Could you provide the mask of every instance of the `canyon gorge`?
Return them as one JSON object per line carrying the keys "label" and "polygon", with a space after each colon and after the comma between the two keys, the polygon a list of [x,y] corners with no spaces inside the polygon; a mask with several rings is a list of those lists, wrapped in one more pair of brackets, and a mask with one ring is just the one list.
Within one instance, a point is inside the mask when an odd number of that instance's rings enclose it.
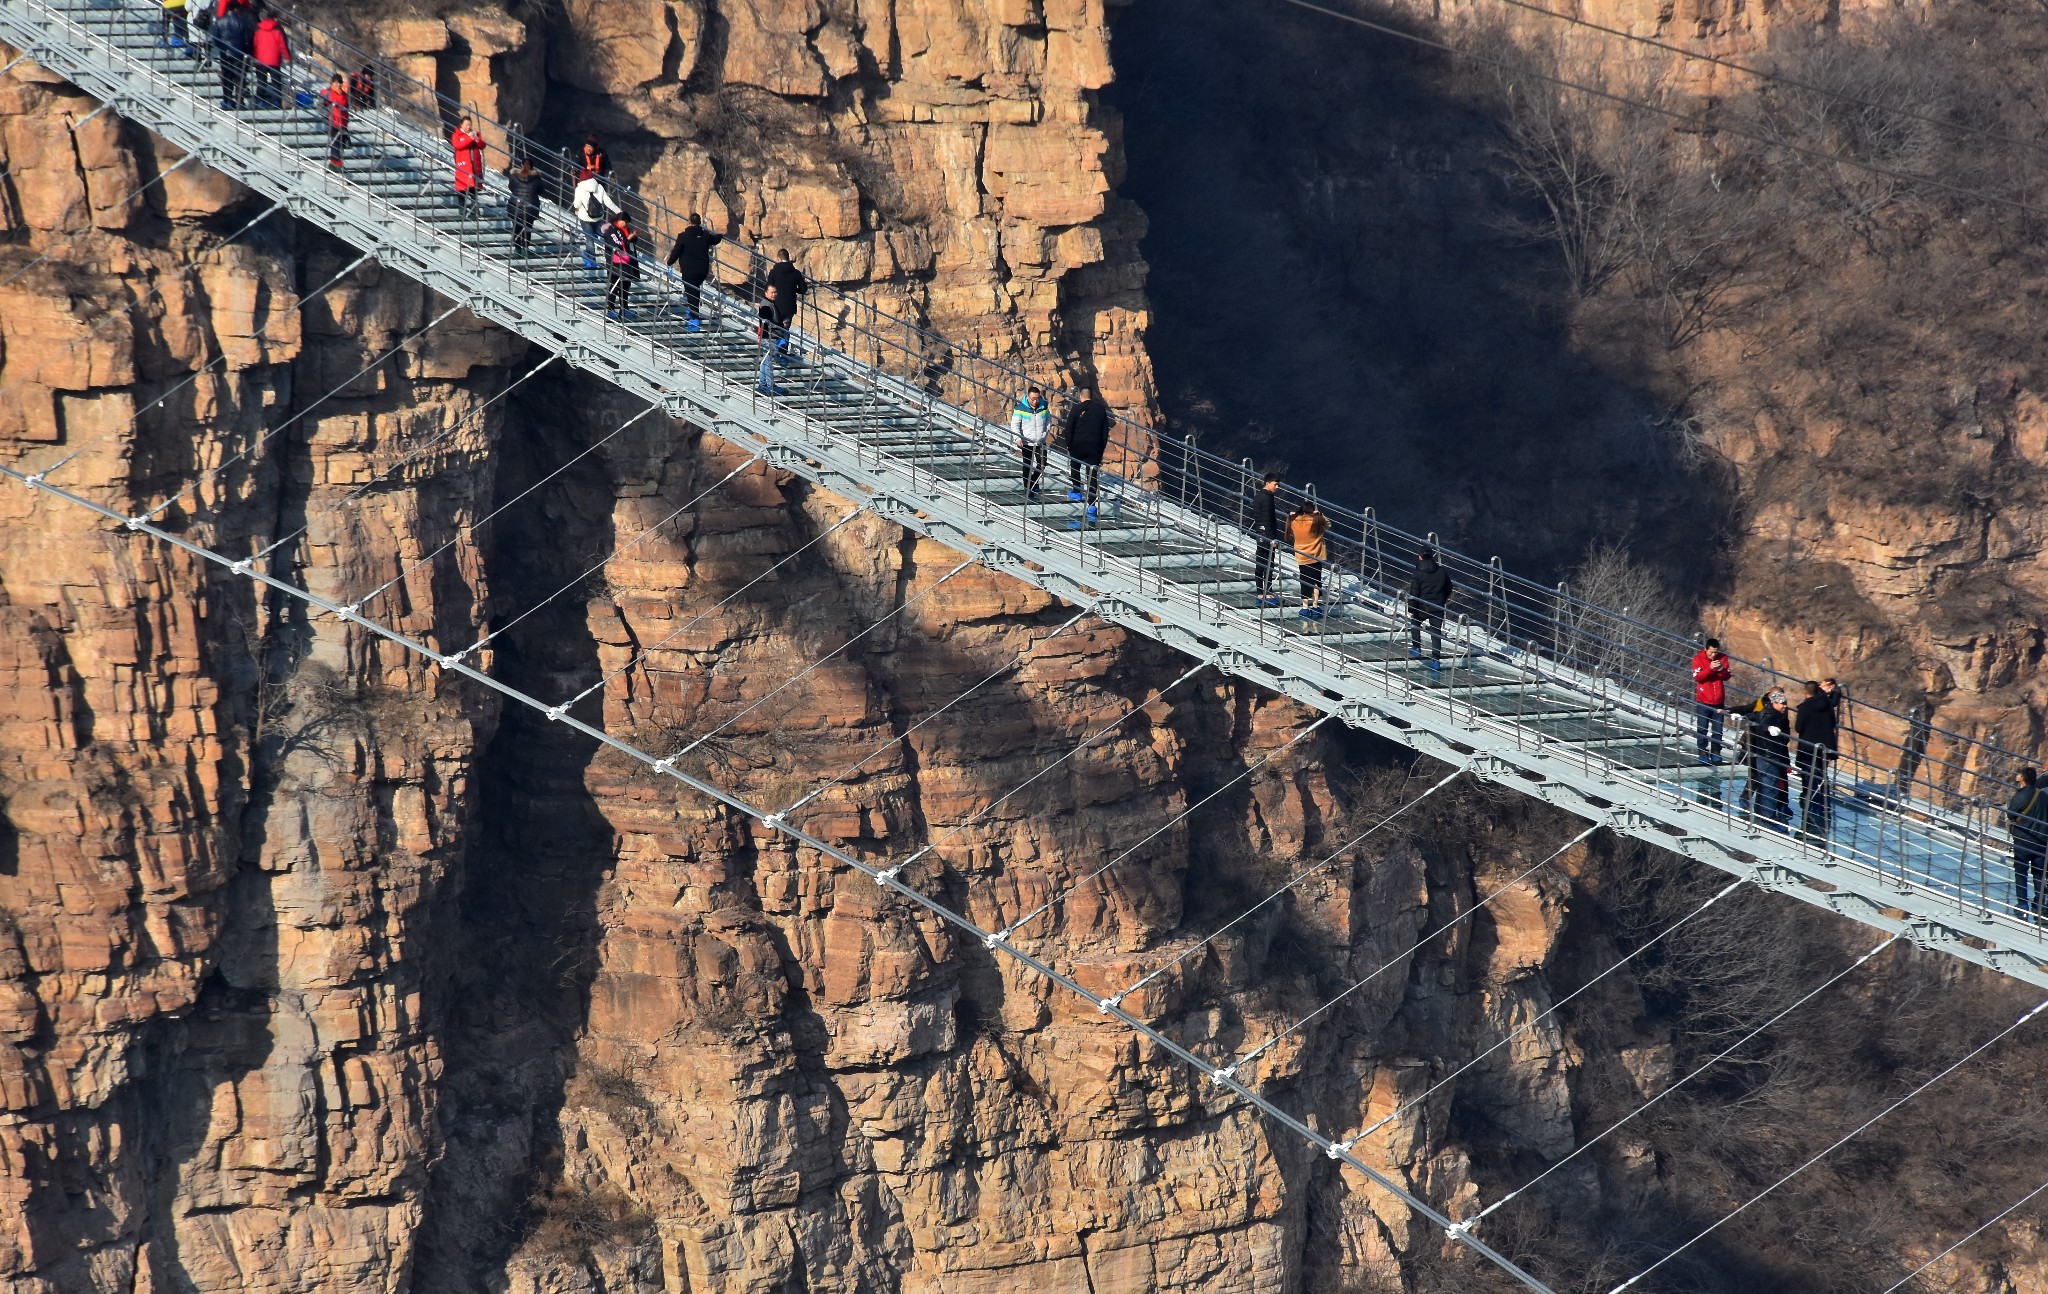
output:
{"label": "canyon gorge", "polygon": [[[0,509],[0,1291],[572,1294],[1235,1290],[1358,1294],[1507,1288],[1402,1205],[1106,1018],[814,853],[428,661],[45,496],[7,486]],[[1461,1219],[1539,1173],[1879,942],[1871,933],[1746,888],[1557,1016],[1542,1016],[1714,893],[1727,879],[1600,835],[1538,868],[1583,825],[1538,804],[1462,781],[1357,841],[1447,772],[1075,611],[608,389],[284,214],[25,61],[1,77],[0,457],[231,554],[342,602],[382,588],[387,621],[644,749],[670,751],[866,860],[908,858],[917,884],[993,927],[1057,898],[1025,943],[1090,987],[1153,979],[1132,1001],[1178,1040],[1220,1058],[1279,1034],[1355,979],[1392,968],[1260,1059],[1260,1086],[1415,1191]],[[464,0],[306,8],[451,97],[565,143],[598,133],[623,179],[745,243],[790,248],[810,274],[1062,387],[1092,380],[1118,411],[1288,464],[1348,501],[1559,578],[1594,544],[1626,543],[1737,643],[2031,752],[2041,729],[2040,471],[2048,452],[2037,308],[2048,269],[2026,216],[1895,203],[1767,245],[1740,282],[1792,286],[1673,345],[1643,343],[1636,286],[1567,293],[1527,223],[1486,84],[1305,11],[1154,0]],[[1896,944],[1830,998],[1487,1224],[1483,1235],[1566,1289],[1607,1290],[2033,1005],[2023,986]],[[2045,1050],[2025,1034],[1664,1273],[1667,1290],[1882,1289],[2037,1183]],[[1874,6],[1612,3],[1585,16],[1735,57],[1883,32]],[[2048,102],[2041,15],[2031,0],[1947,0],[1914,15],[2003,76],[1997,130]],[[2020,1210],[1929,1270],[1927,1289],[2048,1294],[2039,1211]],[[1557,47],[1528,14],[1486,39],[1526,46],[1576,77],[1642,78],[1657,56],[1592,37]],[[1494,19],[1467,3],[1374,10],[1382,20],[1468,34]],[[1691,70],[1667,89],[1683,105],[1742,99],[1725,72]],[[1213,933],[1302,868],[1288,901]]]}

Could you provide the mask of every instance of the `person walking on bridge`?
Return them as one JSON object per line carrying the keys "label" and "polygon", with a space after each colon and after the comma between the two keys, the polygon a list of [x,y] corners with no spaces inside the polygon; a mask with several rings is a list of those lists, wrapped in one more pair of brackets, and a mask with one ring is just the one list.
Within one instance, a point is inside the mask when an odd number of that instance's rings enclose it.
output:
{"label": "person walking on bridge", "polygon": [[530,252],[532,230],[539,214],[542,179],[529,159],[522,158],[518,166],[508,173],[508,214],[512,225],[511,242],[515,252]]}
{"label": "person walking on bridge", "polygon": [[1066,450],[1070,461],[1070,489],[1067,497],[1070,502],[1085,502],[1085,518],[1070,522],[1068,528],[1078,530],[1096,521],[1101,465],[1108,445],[1109,411],[1093,387],[1085,388],[1081,399],[1070,412],[1065,427]]}
{"label": "person walking on bridge", "polygon": [[1298,614],[1302,619],[1316,621],[1323,619],[1322,594],[1322,569],[1327,557],[1327,535],[1329,520],[1312,494],[1289,521],[1289,532],[1296,559],[1302,605]]}
{"label": "person walking on bridge", "polygon": [[477,131],[472,118],[464,115],[449,138],[454,155],[454,188],[459,208],[471,218],[480,217],[481,191],[485,162],[485,141]]}
{"label": "person walking on bridge", "polygon": [[1040,498],[1040,486],[1047,462],[1052,415],[1041,387],[1032,386],[1012,410],[1010,421],[1011,428],[1017,439],[1022,465],[1023,481],[1028,501],[1035,502]]}
{"label": "person walking on bridge", "polygon": [[592,170],[585,168],[578,172],[577,182],[572,196],[571,207],[585,234],[583,264],[586,269],[597,270],[597,258],[604,245],[605,231],[612,217],[621,214],[621,209],[610,195],[603,180]]}
{"label": "person walking on bridge", "polygon": [[1279,545],[1286,535],[1278,504],[1281,476],[1276,470],[1264,473],[1261,488],[1255,496],[1253,505],[1252,530],[1255,541],[1255,604],[1261,608],[1281,606],[1281,599],[1273,590],[1274,567]]}
{"label": "person walking on bridge", "polygon": [[688,217],[687,225],[677,236],[665,263],[676,270],[683,284],[686,329],[693,332],[701,330],[701,286],[710,274],[712,249],[723,240],[721,236],[705,228],[700,214],[692,212]]}
{"label": "person walking on bridge", "polygon": [[636,232],[632,230],[624,214],[618,214],[607,229],[608,269],[607,317],[625,322],[631,319],[629,298],[632,284],[640,277]]}
{"label": "person walking on bridge", "polygon": [[1732,662],[1724,653],[1718,639],[1709,638],[1691,662],[1691,675],[1695,688],[1696,742],[1700,763],[1710,765],[1723,764],[1724,709],[1726,701],[1725,685],[1732,675]]}
{"label": "person walking on bridge", "polygon": [[1425,549],[1417,553],[1415,569],[1405,589],[1409,618],[1409,658],[1422,659],[1421,643],[1423,630],[1427,626],[1431,642],[1429,669],[1433,672],[1440,671],[1442,656],[1442,628],[1447,608],[1455,589],[1450,575],[1439,565],[1435,550]]}
{"label": "person walking on bridge", "polygon": [[1805,695],[1794,711],[1794,730],[1797,741],[1797,766],[1800,780],[1801,832],[1819,840],[1827,840],[1832,822],[1829,786],[1831,766],[1838,753],[1841,694],[1830,679],[1805,683]]}
{"label": "person walking on bridge", "polygon": [[350,143],[349,131],[351,100],[345,77],[337,72],[331,79],[329,86],[322,96],[328,115],[328,148],[330,165],[337,169],[343,168],[345,155]]}
{"label": "person walking on bridge", "polygon": [[782,393],[774,384],[774,359],[786,335],[776,289],[771,286],[766,288],[757,309],[757,335],[761,352],[757,391],[763,395],[778,395]]}
{"label": "person walking on bridge", "polygon": [[793,264],[789,251],[784,248],[777,251],[777,260],[768,268],[765,284],[775,292],[782,330],[781,345],[787,362],[795,362],[801,358],[796,352],[789,332],[796,318],[800,299],[808,290],[808,283],[801,270]]}
{"label": "person walking on bridge", "polygon": [[222,96],[222,109],[237,110],[244,106],[249,57],[253,44],[255,24],[247,6],[237,5],[225,9],[216,16],[211,27],[210,42],[217,62]]}
{"label": "person walking on bridge", "polygon": [[254,98],[258,107],[279,108],[283,104],[284,70],[292,57],[285,32],[275,17],[266,15],[258,22],[251,41],[251,55],[255,79]]}
{"label": "person walking on bridge", "polygon": [[2020,913],[2035,919],[2048,914],[2048,786],[2043,786],[2036,768],[2021,768],[2017,775],[2018,789],[2005,805],[2013,848],[2015,906]]}
{"label": "person walking on bridge", "polygon": [[1782,690],[1774,690],[1766,698],[1763,708],[1749,717],[1747,738],[1751,769],[1749,795],[1752,813],[1783,830],[1790,818],[1789,753],[1794,737],[1795,717]]}

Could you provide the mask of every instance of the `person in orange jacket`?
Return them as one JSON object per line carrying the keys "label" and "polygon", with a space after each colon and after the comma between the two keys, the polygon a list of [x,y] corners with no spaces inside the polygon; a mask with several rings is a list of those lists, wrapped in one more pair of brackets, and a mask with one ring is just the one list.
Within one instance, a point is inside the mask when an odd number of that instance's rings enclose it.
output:
{"label": "person in orange jacket", "polygon": [[473,120],[465,114],[450,137],[455,162],[454,188],[458,204],[473,218],[480,214],[481,187],[484,170],[485,143],[481,135],[476,133]]}
{"label": "person in orange jacket", "polygon": [[330,164],[341,169],[345,152],[349,145],[349,133],[351,98],[346,77],[338,73],[332,77],[329,87],[321,96],[328,108],[328,131]]}
{"label": "person in orange jacket", "polygon": [[1724,762],[1722,756],[1724,724],[1725,684],[1732,675],[1732,662],[1723,652],[1718,639],[1710,638],[1692,660],[1691,675],[1695,685],[1696,740],[1700,763],[1713,765]]}
{"label": "person in orange jacket", "polygon": [[1324,615],[1322,603],[1322,569],[1328,554],[1326,536],[1331,523],[1314,498],[1310,497],[1288,522],[1289,535],[1295,552],[1302,603],[1300,618],[1320,621]]}
{"label": "person in orange jacket", "polygon": [[258,21],[252,40],[251,69],[254,75],[254,98],[257,106],[275,108],[282,106],[283,98],[284,68],[291,58],[289,42],[276,17],[265,15]]}

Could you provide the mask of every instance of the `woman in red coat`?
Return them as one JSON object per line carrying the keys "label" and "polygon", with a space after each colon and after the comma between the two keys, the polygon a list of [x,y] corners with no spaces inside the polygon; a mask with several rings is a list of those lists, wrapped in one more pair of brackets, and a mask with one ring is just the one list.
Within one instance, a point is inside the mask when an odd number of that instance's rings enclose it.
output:
{"label": "woman in red coat", "polygon": [[336,168],[342,168],[344,155],[350,143],[348,131],[350,120],[350,96],[345,77],[338,73],[333,76],[329,87],[322,96],[328,110],[328,131],[330,164]]}
{"label": "woman in red coat", "polygon": [[458,204],[472,217],[480,214],[480,192],[485,163],[484,159],[485,145],[482,136],[476,133],[472,119],[464,115],[450,138],[455,160],[455,177],[454,186]]}

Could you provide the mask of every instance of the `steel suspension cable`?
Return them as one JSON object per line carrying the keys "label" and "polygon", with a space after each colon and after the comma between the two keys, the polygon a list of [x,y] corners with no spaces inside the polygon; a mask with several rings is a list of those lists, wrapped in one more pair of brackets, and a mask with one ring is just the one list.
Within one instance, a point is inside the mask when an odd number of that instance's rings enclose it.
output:
{"label": "steel suspension cable", "polygon": [[[569,698],[558,707],[566,711],[630,670],[639,663],[729,604],[740,595],[860,516],[863,512],[856,508],[825,529],[760,572],[651,646],[639,650],[620,667],[601,676],[598,681]],[[494,631],[455,658],[459,659],[481,646],[483,642],[503,631]],[[549,597],[548,601],[592,573],[588,571]],[[727,475],[727,480],[757,460],[751,458]],[[610,556],[592,568],[592,572],[610,560]],[[530,614],[536,607],[521,615]]]}
{"label": "steel suspension cable", "polygon": [[1828,97],[1848,105],[1930,125],[1953,132],[2040,152],[2048,152],[2048,146],[2038,141],[2030,141],[1922,113],[1909,108],[1878,103],[1771,70],[1612,27],[1570,13],[1553,10],[1527,0],[1497,0],[1503,4],[1574,26],[1757,78]]}
{"label": "steel suspension cable", "polygon": [[[94,339],[94,330],[109,320],[128,314],[159,297],[170,282],[197,272],[205,263],[205,258],[227,246],[285,207],[286,203],[278,201],[226,237],[208,247],[200,256],[166,275],[145,293],[124,306],[102,310],[88,320],[86,333],[47,355],[29,372],[0,383],[0,395],[40,374],[49,365],[78,347]],[[75,449],[56,462],[39,470],[36,475],[46,477],[77,457],[81,450]]]}
{"label": "steel suspension cable", "polygon": [[1617,1294],[1630,1288],[1720,1228],[1824,1158],[1935,1085],[1943,1079],[2031,1021],[2048,1008],[2047,998],[2013,1022],[1931,1077],[1788,1172],[1730,1212],[1634,1276],[1611,1289],[1607,1294]]}
{"label": "steel suspension cable", "polygon": [[1991,1218],[1976,1227],[1952,1244],[1920,1265],[1905,1277],[1885,1289],[1881,1294],[1891,1294],[1909,1284],[1937,1263],[2044,1192],[2048,1192],[2048,1182],[2044,1182]]}
{"label": "steel suspension cable", "polygon": [[1051,773],[1137,713],[1209,666],[1210,661],[1203,659],[1141,702],[1128,702],[1116,717],[1089,734],[1054,760],[979,810],[935,835],[905,859],[893,866],[889,873],[891,880],[905,868],[932,852],[942,843],[982,820],[996,808]]}
{"label": "steel suspension cable", "polygon": [[1478,902],[1420,938],[1408,948],[1361,977],[1293,1024],[1278,1032],[1234,1061],[1227,1068],[1234,1071],[1250,1063],[1263,1053],[1296,1033],[1395,966],[1402,964],[1417,951],[1442,936],[1456,926],[1486,908],[1497,898],[1547,866],[1570,849],[1588,839],[1599,830],[1602,824],[1595,823],[1527,869],[1495,889]]}
{"label": "steel suspension cable", "polygon": [[[884,890],[925,911],[984,946],[999,951],[1033,973],[1079,997],[1160,1047],[1166,1054],[1208,1076],[1283,1127],[1393,1195],[1455,1242],[1488,1260],[1536,1294],[1556,1294],[1550,1287],[1476,1236],[1457,1230],[1446,1215],[1390,1176],[1243,1083],[1219,1071],[1161,1031],[1010,942],[1002,941],[967,917],[897,878],[904,864],[880,868],[706,780],[676,766],[501,681],[467,663],[440,655],[424,644],[347,607],[150,523],[126,527],[313,607],[440,665],[444,669],[527,707],[694,790],[802,846],[866,876]],[[0,474],[124,525],[129,520],[114,509],[0,463]]]}
{"label": "steel suspension cable", "polygon": [[335,511],[365,496],[378,482],[444,445],[469,422],[480,416],[542,370],[560,359],[559,354],[551,353],[498,392],[467,411],[451,425],[432,434],[396,462],[373,474],[369,479],[354,485],[340,497],[311,514],[293,531],[273,541],[251,557],[250,561],[260,561],[308,532],[314,516]]}
{"label": "steel suspension cable", "polygon": [[1451,1073],[1410,1099],[1400,1103],[1386,1115],[1345,1142],[1347,1146],[1367,1137],[1424,1101],[1587,991],[1725,898],[1746,881],[1739,877],[1721,889],[1699,906],[1592,977],[1579,987],[1512,1030]]}
{"label": "steel suspension cable", "polygon": [[934,592],[970,566],[977,563],[978,559],[970,556],[932,583],[900,602],[885,615],[873,621],[835,648],[811,661],[796,673],[732,716],[672,753],[668,758],[677,759],[690,753],[842,653]]}
{"label": "steel suspension cable", "polygon": [[1515,67],[1445,41],[1423,36],[1307,0],[1276,0],[1286,4],[1411,43],[1427,47],[1616,104],[1653,114],[1706,134],[1721,133],[1787,152],[1809,160],[1827,161],[1878,176],[1919,185],[2032,215],[2048,215],[2047,211],[2020,200],[1974,190],[1926,176],[1853,159],[1842,154],[1797,144],[1710,120],[1707,116],[1679,111],[1550,74]]}
{"label": "steel suspension cable", "polygon": [[[0,288],[5,288],[48,261],[60,251],[91,233],[104,232],[98,224],[89,218],[86,227],[59,239],[47,250],[0,281]],[[133,189],[127,196],[112,204],[107,210],[116,210],[133,202],[150,188],[181,168],[197,159],[197,153],[190,153],[168,168],[161,169],[156,176]]]}
{"label": "steel suspension cable", "polygon": [[1204,950],[1213,942],[1259,911],[1291,891],[1303,881],[1329,867],[1365,840],[1451,784],[1465,773],[1465,768],[1457,767],[1422,793],[1403,803],[1319,861],[1294,873],[1285,883],[1191,947],[1187,948],[1107,999],[1113,1003],[1120,1003],[1193,955]]}
{"label": "steel suspension cable", "polygon": [[455,654],[453,659],[462,659],[479,650],[596,573],[629,549],[637,545],[683,514],[759,460],[758,455],[750,455],[725,475],[651,525],[645,527],[629,539],[613,547],[604,557],[563,584],[551,593],[528,606],[504,625],[487,629],[475,642]]}
{"label": "steel suspension cable", "polygon": [[230,466],[247,458],[363,377],[401,353],[410,345],[463,308],[457,303],[404,337],[304,408],[297,411],[276,426],[268,430],[252,444],[238,451],[212,468],[196,475],[193,481],[155,505],[135,515],[151,520],[190,495],[208,480],[215,479]]}
{"label": "steel suspension cable", "polygon": [[1474,1228],[1489,1215],[1522,1195],[1682,1087],[1761,1035],[1793,1012],[1833,986],[1897,943],[1901,936],[1894,933],[1818,985],[1753,1028],[1737,1041],[1702,1063],[1596,1135],[1585,1141],[1537,1175],[1459,1225]]}
{"label": "steel suspension cable", "polygon": [[817,797],[842,784],[845,780],[890,747],[905,741],[923,727],[998,678],[1012,671],[1028,657],[1087,617],[1091,613],[1084,607],[1048,634],[1023,648],[997,669],[935,709],[928,712],[916,722],[808,793],[780,812],[784,815],[794,812]]}
{"label": "steel suspension cable", "polygon": [[[661,409],[660,404],[650,404],[646,408],[621,423],[608,433],[566,460],[507,501],[467,527],[467,534],[472,538],[499,516],[551,482],[586,457],[598,451],[638,422]],[[432,562],[458,542],[459,535],[450,537],[430,552],[406,565],[391,579],[356,600],[359,604],[368,602],[409,577],[414,571]]]}
{"label": "steel suspension cable", "polygon": [[1006,939],[1014,936],[1026,925],[1064,900],[1083,886],[1099,878],[1161,834],[1182,822],[1231,788],[1253,776],[1269,762],[1319,729],[1334,716],[1325,714],[1299,730],[1283,744],[1268,752],[1246,768],[1114,856],[1107,862],[1054,893],[1035,908],[1019,917],[999,932],[1000,937]]}

